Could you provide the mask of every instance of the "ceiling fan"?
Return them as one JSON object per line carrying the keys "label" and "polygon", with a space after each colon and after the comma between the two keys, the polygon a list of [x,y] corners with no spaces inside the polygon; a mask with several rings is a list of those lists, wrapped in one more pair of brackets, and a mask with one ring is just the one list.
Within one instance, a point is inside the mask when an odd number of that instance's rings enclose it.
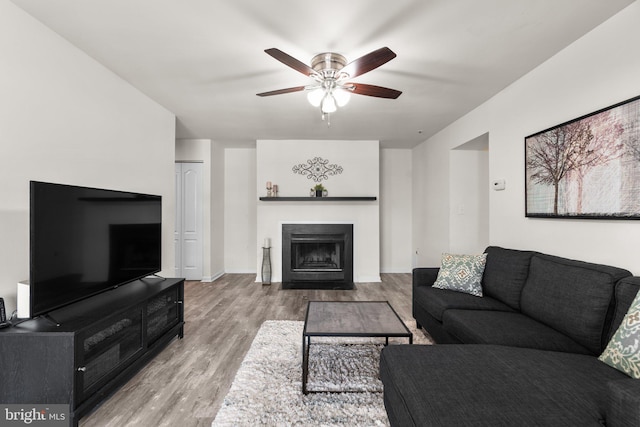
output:
{"label": "ceiling fan", "polygon": [[337,53],[329,52],[318,54],[313,57],[309,66],[278,49],[274,48],[266,49],[265,52],[277,60],[299,72],[312,78],[314,82],[305,86],[299,86],[260,93],[256,95],[263,97],[302,91],[307,91],[308,100],[313,106],[320,107],[323,118],[348,102],[351,93],[382,98],[395,99],[399,97],[402,92],[394,89],[366,84],[350,82],[349,80],[375,69],[395,58],[396,54],[387,47],[383,47],[367,54],[349,63],[344,56]]}

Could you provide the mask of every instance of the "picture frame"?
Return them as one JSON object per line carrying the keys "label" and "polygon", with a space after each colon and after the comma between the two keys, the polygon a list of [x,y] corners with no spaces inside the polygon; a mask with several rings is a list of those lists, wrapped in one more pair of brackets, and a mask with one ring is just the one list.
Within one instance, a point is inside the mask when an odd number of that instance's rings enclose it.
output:
{"label": "picture frame", "polygon": [[627,100],[525,137],[525,216],[535,218],[593,219],[640,219],[640,95]]}

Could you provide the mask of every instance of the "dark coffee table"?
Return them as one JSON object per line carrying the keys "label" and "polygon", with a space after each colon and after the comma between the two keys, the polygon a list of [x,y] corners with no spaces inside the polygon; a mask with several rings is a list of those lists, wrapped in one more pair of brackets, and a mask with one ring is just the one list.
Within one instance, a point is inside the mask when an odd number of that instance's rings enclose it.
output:
{"label": "dark coffee table", "polygon": [[405,337],[409,339],[409,344],[413,344],[413,335],[402,321],[395,311],[387,301],[309,301],[305,321],[303,333],[302,390],[304,395],[310,393],[307,388],[309,357],[309,348],[311,344],[311,337],[385,337],[385,345],[388,345],[390,337]]}

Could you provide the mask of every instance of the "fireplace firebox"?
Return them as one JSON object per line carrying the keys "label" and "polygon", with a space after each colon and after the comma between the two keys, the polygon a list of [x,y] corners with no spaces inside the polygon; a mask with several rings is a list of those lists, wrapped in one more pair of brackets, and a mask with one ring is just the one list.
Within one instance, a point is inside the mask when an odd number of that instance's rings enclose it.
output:
{"label": "fireplace firebox", "polygon": [[353,224],[282,224],[282,289],[353,289]]}

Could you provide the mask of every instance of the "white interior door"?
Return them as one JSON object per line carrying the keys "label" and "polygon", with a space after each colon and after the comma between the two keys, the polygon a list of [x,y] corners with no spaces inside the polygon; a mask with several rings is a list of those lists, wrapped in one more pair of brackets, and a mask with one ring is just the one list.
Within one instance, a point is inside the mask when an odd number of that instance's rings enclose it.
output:
{"label": "white interior door", "polygon": [[203,263],[202,200],[203,195],[202,188],[202,163],[176,163],[176,212],[175,216],[176,220],[174,239],[176,259],[175,264],[176,277],[184,277],[188,280],[202,280]]}

